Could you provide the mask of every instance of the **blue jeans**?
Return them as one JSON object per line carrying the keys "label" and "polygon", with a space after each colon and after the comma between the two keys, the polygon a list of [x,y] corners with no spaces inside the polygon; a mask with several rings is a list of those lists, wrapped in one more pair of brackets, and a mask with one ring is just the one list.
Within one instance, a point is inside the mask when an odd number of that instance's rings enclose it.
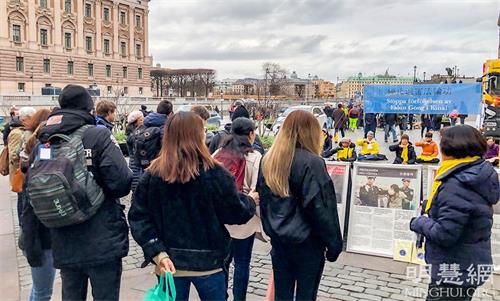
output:
{"label": "blue jeans", "polygon": [[50,301],[53,291],[54,280],[56,271],[53,265],[53,261],[52,250],[44,250],[43,259],[43,265],[40,267],[32,267],[31,270],[32,280],[33,284],[29,298],[29,301]]}
{"label": "blue jeans", "polygon": [[390,135],[390,132],[392,132],[393,138],[394,142],[395,141],[397,140],[397,136],[396,132],[395,127],[394,125],[391,126],[387,124],[385,124],[384,128],[385,136],[384,134],[384,139],[387,143],[387,141]]}
{"label": "blue jeans", "polygon": [[234,268],[233,289],[233,299],[236,301],[242,301],[246,300],[247,290],[249,281],[250,269],[250,265],[252,253],[254,242],[255,234],[245,239],[232,239],[231,244],[231,252],[230,256],[226,262],[226,284],[229,279],[229,267],[234,258],[234,262],[235,270]]}
{"label": "blue jeans", "polygon": [[327,117],[327,129],[332,129],[333,127],[333,118],[331,117]]}
{"label": "blue jeans", "polygon": [[207,276],[189,277],[174,277],[174,281],[176,290],[176,301],[188,301],[189,299],[190,289],[191,283],[195,286],[201,301],[226,301],[226,291],[225,272],[219,272],[212,275]]}

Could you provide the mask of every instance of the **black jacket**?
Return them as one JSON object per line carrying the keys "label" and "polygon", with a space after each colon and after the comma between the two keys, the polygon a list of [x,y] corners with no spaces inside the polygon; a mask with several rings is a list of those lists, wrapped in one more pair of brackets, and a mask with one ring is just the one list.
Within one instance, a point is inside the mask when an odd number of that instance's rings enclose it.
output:
{"label": "black jacket", "polygon": [[[423,215],[417,218],[413,218],[410,226],[411,230],[426,237],[425,254],[426,263],[431,267],[431,278],[433,282],[441,280],[446,276],[440,274],[440,264],[458,264],[457,280],[463,281],[472,280],[477,282],[469,285],[480,285],[487,280],[489,273],[484,268],[481,273],[482,277],[474,277],[469,275],[478,275],[478,267],[492,264],[491,247],[491,239],[493,220],[493,206],[497,204],[500,196],[499,179],[497,174],[491,164],[481,159],[475,162],[461,164],[442,175],[438,178],[442,183],[435,194],[428,217]],[[471,268],[472,272],[467,269]]]}
{"label": "black jacket", "polygon": [[169,184],[159,177],[153,175],[148,171],[144,174],[134,194],[134,199],[128,216],[132,234],[137,243],[142,247],[145,259],[143,267],[147,265],[158,253],[164,251],[170,256],[177,269],[192,271],[206,271],[224,267],[223,263],[229,252],[230,236],[224,224],[244,224],[250,220],[255,213],[255,204],[253,200],[244,194],[237,192],[234,177],[221,166],[217,165],[207,171],[201,169],[199,176],[185,184],[177,183]]}
{"label": "black jacket", "polygon": [[[118,146],[113,143],[110,137],[110,131],[104,128],[94,127],[86,130],[82,138],[85,149],[91,151],[91,157],[92,165],[88,168],[93,174],[97,182],[103,189],[106,199],[96,214],[90,219],[84,223],[66,227],[50,229],[55,268],[91,266],[97,265],[125,257],[128,252],[128,228],[124,213],[124,206],[119,203],[119,198],[126,196],[129,192],[132,178],[131,172]],[[69,110],[58,110],[50,115],[63,115],[61,123],[47,126],[40,131],[39,138],[42,142],[55,133],[70,134],[82,126],[95,123],[94,119],[90,114],[83,111]],[[22,224],[31,226],[23,226],[23,235],[30,241],[35,241],[36,227],[42,226],[35,215],[29,202],[25,202],[22,217]],[[35,258],[38,254],[36,249],[27,248],[28,258],[31,252]]]}
{"label": "black jacket", "polygon": [[396,124],[397,120],[397,114],[387,113],[389,114],[384,114],[384,121],[386,125],[393,126]]}
{"label": "black jacket", "polygon": [[328,250],[326,258],[330,261],[335,261],[341,252],[343,243],[340,229],[334,185],[326,169],[325,161],[320,157],[300,148],[296,148],[292,163],[289,181],[290,196],[284,198],[274,195],[266,183],[261,172],[257,184],[257,190],[260,196],[260,202],[261,214],[264,230],[271,238],[271,242],[275,240],[285,244],[299,244],[310,238],[318,238]]}
{"label": "black jacket", "polygon": [[3,140],[5,147],[8,143],[8,137],[12,129],[17,127],[21,127],[25,126],[23,124],[19,119],[19,117],[15,116],[17,117],[13,117],[13,119],[4,127],[3,132]]}
{"label": "black jacket", "polygon": [[[389,146],[389,150],[396,153],[396,158],[394,162],[394,164],[401,164],[403,161],[402,154],[402,150],[403,150],[400,146],[400,144],[395,144],[397,145],[393,145]],[[408,164],[415,164],[416,162],[416,154],[415,150],[413,146],[410,141],[408,148]]]}
{"label": "black jacket", "polygon": [[[356,147],[354,143],[349,144],[349,148],[352,152],[352,156],[344,158],[338,158],[337,156],[337,161],[353,162],[357,160],[357,155],[355,149]],[[341,151],[345,149],[342,147],[342,143],[338,143],[340,144],[336,147],[322,153],[322,157],[325,158],[329,158]]]}

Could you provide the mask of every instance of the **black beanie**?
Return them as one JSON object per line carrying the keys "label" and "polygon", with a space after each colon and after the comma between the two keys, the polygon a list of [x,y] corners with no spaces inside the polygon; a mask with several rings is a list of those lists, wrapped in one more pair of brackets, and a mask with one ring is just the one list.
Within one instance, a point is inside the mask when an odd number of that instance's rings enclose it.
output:
{"label": "black beanie", "polygon": [[59,104],[62,109],[70,109],[83,110],[87,112],[91,112],[94,107],[94,103],[92,98],[88,92],[84,87],[76,85],[67,85],[62,91],[59,97]]}
{"label": "black beanie", "polygon": [[233,121],[238,118],[241,117],[250,118],[250,116],[248,110],[242,105],[238,106],[237,107],[233,113],[231,119]]}
{"label": "black beanie", "polygon": [[233,134],[245,136],[249,134],[250,133],[255,131],[255,125],[253,121],[247,118],[243,117],[235,118],[232,122],[231,131]]}

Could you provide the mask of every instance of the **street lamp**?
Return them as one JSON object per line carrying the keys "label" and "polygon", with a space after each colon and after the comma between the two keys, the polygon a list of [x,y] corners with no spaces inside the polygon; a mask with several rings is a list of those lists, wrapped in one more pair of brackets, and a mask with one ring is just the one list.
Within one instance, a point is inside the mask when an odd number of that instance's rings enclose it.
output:
{"label": "street lamp", "polygon": [[31,77],[30,77],[32,85],[31,86],[32,97],[34,94],[34,72],[33,67],[32,65],[30,69],[31,71]]}
{"label": "street lamp", "polygon": [[416,74],[417,66],[416,65],[413,67],[414,71],[414,79],[413,81],[415,84],[416,80]]}
{"label": "street lamp", "polygon": [[424,70],[423,75],[423,80],[425,84],[426,77],[426,73]]}

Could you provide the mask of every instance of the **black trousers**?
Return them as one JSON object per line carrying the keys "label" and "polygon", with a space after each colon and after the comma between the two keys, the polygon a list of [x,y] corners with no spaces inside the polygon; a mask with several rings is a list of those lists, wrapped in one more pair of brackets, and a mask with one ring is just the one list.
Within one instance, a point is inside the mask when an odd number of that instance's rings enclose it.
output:
{"label": "black trousers", "polygon": [[476,288],[477,287],[468,287],[446,284],[442,284],[438,285],[434,283],[430,283],[428,289],[428,294],[426,300],[429,301],[469,301],[473,298]]}
{"label": "black trousers", "polygon": [[283,244],[275,240],[272,241],[272,258],[275,288],[275,300],[285,301],[294,300],[298,301],[311,300],[316,300],[319,286],[325,263],[325,248],[322,243],[318,240],[311,238],[300,244]]}
{"label": "black trousers", "polygon": [[119,300],[119,296],[122,270],[122,264],[121,259],[106,263],[97,266],[82,268],[62,268],[60,272],[62,280],[62,300],[66,301],[67,300],[86,300],[89,280],[92,288],[92,295],[94,300]]}

